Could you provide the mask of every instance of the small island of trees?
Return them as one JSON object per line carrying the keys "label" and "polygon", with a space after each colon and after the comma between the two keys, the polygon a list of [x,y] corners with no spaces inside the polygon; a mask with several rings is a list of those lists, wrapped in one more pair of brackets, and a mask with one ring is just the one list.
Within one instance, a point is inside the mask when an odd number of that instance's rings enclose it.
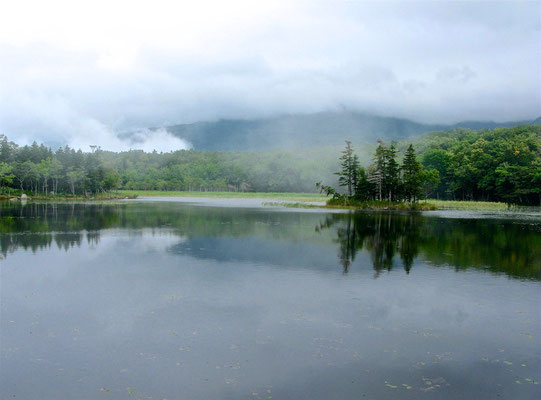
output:
{"label": "small island of trees", "polygon": [[418,200],[427,198],[440,181],[439,171],[435,168],[427,169],[418,161],[412,144],[406,149],[401,166],[397,161],[397,151],[394,144],[387,146],[380,140],[375,153],[372,164],[366,169],[362,167],[350,141],[346,141],[346,146],[340,158],[341,164],[341,170],[335,174],[339,176],[339,185],[345,188],[345,193],[340,193],[333,187],[319,183],[315,184],[323,194],[333,197],[326,203],[330,206],[347,206],[359,208],[403,208],[418,209],[422,208],[435,209],[433,205],[425,204],[419,205]]}

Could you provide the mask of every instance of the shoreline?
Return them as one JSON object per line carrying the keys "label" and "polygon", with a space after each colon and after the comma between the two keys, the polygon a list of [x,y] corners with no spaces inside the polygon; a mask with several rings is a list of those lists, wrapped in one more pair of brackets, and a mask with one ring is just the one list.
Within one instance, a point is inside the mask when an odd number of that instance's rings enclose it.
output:
{"label": "shoreline", "polygon": [[[263,200],[262,205],[295,208],[316,208],[332,210],[348,210],[411,211],[451,210],[480,211],[524,211],[541,212],[541,206],[509,206],[504,203],[469,201],[441,200],[431,199],[420,201],[414,204],[402,203],[385,203],[368,202],[350,205],[328,204],[329,198],[318,193],[256,192],[212,192],[162,191],[118,190],[120,191],[92,196],[71,195],[37,196],[29,195],[26,201],[65,202],[85,202],[119,200],[132,200],[143,199],[150,200],[154,198],[177,198],[195,199],[199,198],[212,199],[240,199]],[[0,202],[17,202],[21,201],[20,197],[0,195]]]}

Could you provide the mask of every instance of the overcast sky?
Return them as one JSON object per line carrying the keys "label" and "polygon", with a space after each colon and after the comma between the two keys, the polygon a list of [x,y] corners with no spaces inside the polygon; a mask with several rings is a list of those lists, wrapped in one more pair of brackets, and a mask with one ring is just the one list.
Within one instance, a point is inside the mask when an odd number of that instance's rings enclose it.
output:
{"label": "overcast sky", "polygon": [[[483,2],[455,2],[271,1],[134,1],[19,0],[2,2],[0,9],[0,132],[22,145],[36,140],[87,148],[92,143],[113,150],[136,147],[166,151],[187,146],[163,130],[151,133],[143,128],[221,118],[250,118],[277,114],[347,109],[408,118],[424,122],[457,122],[461,120],[528,120],[541,116],[541,1]],[[116,132],[138,129],[141,142],[138,147],[116,138]]]}

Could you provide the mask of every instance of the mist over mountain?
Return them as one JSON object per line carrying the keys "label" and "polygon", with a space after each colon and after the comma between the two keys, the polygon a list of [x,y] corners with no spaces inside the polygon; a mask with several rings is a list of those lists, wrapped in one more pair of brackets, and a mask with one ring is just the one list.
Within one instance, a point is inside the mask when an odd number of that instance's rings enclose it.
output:
{"label": "mist over mountain", "polygon": [[245,120],[239,119],[225,119],[169,126],[165,128],[167,132],[192,144],[193,148],[197,150],[220,151],[249,151],[289,149],[338,145],[343,144],[346,139],[355,143],[370,142],[380,139],[386,141],[401,140],[428,132],[461,128],[477,129],[491,129],[499,127],[510,127],[533,122],[527,121],[494,122],[490,121],[465,121],[450,125],[442,124],[425,124],[406,119],[378,116],[359,112],[346,111],[342,112],[322,112],[311,114],[297,114],[283,115],[270,118]]}

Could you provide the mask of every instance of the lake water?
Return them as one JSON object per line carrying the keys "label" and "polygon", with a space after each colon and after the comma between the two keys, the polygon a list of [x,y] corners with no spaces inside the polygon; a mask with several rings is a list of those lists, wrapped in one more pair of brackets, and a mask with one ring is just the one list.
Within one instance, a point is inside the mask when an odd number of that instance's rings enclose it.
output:
{"label": "lake water", "polygon": [[161,199],[100,204],[0,204],[1,399],[377,399],[540,399],[541,389],[541,218],[537,215],[461,213],[452,211],[424,213],[349,213],[264,207],[256,200],[212,200],[166,201]]}

